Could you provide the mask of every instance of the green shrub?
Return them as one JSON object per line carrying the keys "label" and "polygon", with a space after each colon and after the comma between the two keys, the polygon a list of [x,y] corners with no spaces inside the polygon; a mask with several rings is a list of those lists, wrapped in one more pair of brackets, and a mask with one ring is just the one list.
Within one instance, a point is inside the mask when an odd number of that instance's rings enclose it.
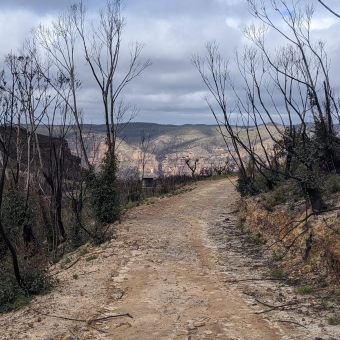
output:
{"label": "green shrub", "polygon": [[336,193],[340,191],[340,177],[337,175],[330,175],[325,179],[324,185],[324,189],[327,195],[327,193],[333,194]]}
{"label": "green shrub", "polygon": [[16,299],[18,295],[23,293],[22,292],[16,283],[15,278],[9,273],[2,272],[0,276],[0,313],[2,313],[7,312],[13,309],[13,303],[14,305]]}
{"label": "green shrub", "polygon": [[[91,238],[80,226],[79,221],[77,221],[77,217],[75,215],[75,210],[78,209],[73,206],[77,203],[71,200],[67,200],[64,207],[63,212],[63,221],[67,231],[68,240],[65,251],[67,252],[71,252],[77,249],[91,240]],[[90,219],[87,213],[86,209],[83,209],[82,214],[80,211],[81,218],[81,222],[85,225],[87,225]],[[91,210],[90,214],[91,216]],[[88,210],[92,209],[87,209]]]}
{"label": "green shrub", "polygon": [[28,304],[31,300],[33,295],[47,292],[51,287],[53,283],[52,279],[47,274],[46,270],[28,267],[23,268],[21,273],[24,283],[26,291],[23,291],[18,285],[13,273],[10,262],[6,259],[2,264],[0,272],[0,313],[4,313],[18,309]]}
{"label": "green shrub", "polygon": [[282,279],[286,277],[286,273],[280,268],[276,268],[271,271],[271,278],[276,279]]}
{"label": "green shrub", "polygon": [[88,254],[88,249],[86,247],[82,248],[79,252],[79,256],[82,256]]}
{"label": "green shrub", "polygon": [[32,268],[25,268],[22,273],[22,277],[24,281],[25,285],[25,287],[29,293],[35,295],[45,293],[49,291],[53,284],[53,282],[52,278],[48,275],[47,270],[38,268],[34,268],[30,267]]}
{"label": "green shrub", "polygon": [[98,256],[94,255],[92,255],[86,258],[87,263],[88,262],[92,261],[98,258]]}
{"label": "green shrub", "polygon": [[251,178],[242,174],[240,174],[237,181],[236,188],[242,197],[251,196],[253,196],[259,193],[259,191],[256,187],[254,180]]}
{"label": "green shrub", "polygon": [[278,187],[273,191],[269,193],[267,193],[264,197],[263,206],[269,211],[273,211],[273,210],[276,206],[281,204],[285,202],[287,199],[285,192],[282,187]]}
{"label": "green shrub", "polygon": [[246,226],[246,219],[244,218],[239,218],[239,220],[237,222],[236,227],[242,231],[243,232],[245,230]]}
{"label": "green shrub", "polygon": [[330,308],[329,302],[327,300],[323,299],[320,303],[320,305],[319,305],[321,309],[326,310]]}
{"label": "green shrub", "polygon": [[283,257],[283,255],[279,253],[274,252],[272,256],[272,260],[275,262],[277,262],[282,261]]}
{"label": "green shrub", "polygon": [[265,239],[264,241],[263,237],[261,233],[257,233],[256,235],[253,235],[252,240],[253,238],[253,242],[257,245],[260,245],[265,243]]}
{"label": "green shrub", "polygon": [[18,190],[10,188],[6,193],[5,192],[2,210],[1,214],[2,214],[3,225],[6,227],[10,236],[13,240],[25,238],[23,239],[28,242],[32,242],[34,238],[32,230],[32,227],[35,223],[35,217],[34,210],[30,204],[26,207],[26,199],[24,195]]}
{"label": "green shrub", "polygon": [[340,325],[340,317],[339,315],[336,315],[329,317],[328,320],[329,325],[335,326]]}
{"label": "green shrub", "polygon": [[264,194],[262,200],[263,206],[269,211],[273,211],[275,207],[281,204],[288,202],[292,203],[297,201],[301,199],[303,195],[301,188],[294,182],[290,181],[280,182],[277,187],[276,187],[271,191]]}
{"label": "green shrub", "polygon": [[311,294],[315,291],[314,290],[311,286],[308,285],[305,285],[295,288],[295,293],[301,295],[306,295]]}
{"label": "green shrub", "polygon": [[119,219],[121,211],[119,196],[119,190],[116,177],[116,160],[111,160],[107,155],[103,162],[102,170],[97,174],[92,171],[88,177],[88,183],[90,195],[90,202],[94,216],[97,222],[105,224],[112,223]]}
{"label": "green shrub", "polygon": [[10,299],[5,299],[8,301],[3,301],[0,296],[1,301],[2,300],[0,303],[0,314],[2,313],[6,313],[8,312],[17,310],[27,305],[31,302],[32,298],[31,296],[21,292],[14,295],[13,299],[9,300]]}

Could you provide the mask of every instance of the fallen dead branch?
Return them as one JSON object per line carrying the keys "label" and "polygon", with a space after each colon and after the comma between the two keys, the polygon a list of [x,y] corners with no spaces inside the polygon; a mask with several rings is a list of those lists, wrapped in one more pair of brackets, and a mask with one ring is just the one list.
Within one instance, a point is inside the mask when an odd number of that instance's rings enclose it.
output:
{"label": "fallen dead branch", "polygon": [[242,293],[253,298],[256,302],[269,308],[269,309],[259,312],[254,313],[257,314],[261,314],[269,312],[275,310],[279,309],[296,305],[297,305],[301,302],[297,301],[291,302],[286,304],[278,305],[272,305],[268,303],[262,301],[257,298],[251,294],[244,292]]}
{"label": "fallen dead branch", "polygon": [[272,306],[274,307],[258,312],[255,312],[255,314],[262,314],[270,312],[275,310],[282,309],[286,309],[284,308],[289,307],[295,306],[298,304],[296,303],[289,303],[285,304],[276,306]]}
{"label": "fallen dead branch", "polygon": [[260,299],[254,298],[254,300],[258,303],[263,305],[272,309],[272,310],[277,309],[283,308],[289,306],[296,305],[300,302],[293,302],[285,304],[279,305],[272,305],[268,303],[258,300]]}
{"label": "fallen dead branch", "polygon": [[78,257],[73,263],[68,266],[69,267],[64,268],[64,270],[67,270],[74,266],[77,262],[78,263],[81,258],[82,257]]}
{"label": "fallen dead branch", "polygon": [[307,327],[297,322],[288,320],[276,320],[276,322],[284,323],[288,323],[296,325],[304,328],[307,329]]}
{"label": "fallen dead branch", "polygon": [[73,318],[69,317],[65,317],[51,314],[47,313],[44,313],[34,309],[32,309],[34,312],[40,315],[63,320],[71,321],[82,322],[87,323],[87,320]]}
{"label": "fallen dead branch", "polygon": [[102,321],[105,321],[113,318],[124,317],[128,317],[132,319],[133,319],[133,316],[131,314],[127,313],[124,313],[120,314],[110,315],[108,316],[95,319],[91,319],[86,322],[89,323],[94,323]]}
{"label": "fallen dead branch", "polygon": [[229,283],[235,283],[251,281],[286,281],[290,280],[286,278],[279,279],[281,278],[246,278],[248,279],[230,280],[226,280],[222,282]]}
{"label": "fallen dead branch", "polygon": [[133,317],[131,314],[127,313],[118,314],[110,315],[105,317],[97,318],[93,318],[85,320],[86,319],[79,319],[75,318],[67,317],[45,313],[39,311],[35,309],[32,309],[34,312],[40,315],[63,320],[79,322],[85,323],[91,326],[95,323],[97,322],[104,321],[114,318],[124,317],[128,317],[133,319]]}

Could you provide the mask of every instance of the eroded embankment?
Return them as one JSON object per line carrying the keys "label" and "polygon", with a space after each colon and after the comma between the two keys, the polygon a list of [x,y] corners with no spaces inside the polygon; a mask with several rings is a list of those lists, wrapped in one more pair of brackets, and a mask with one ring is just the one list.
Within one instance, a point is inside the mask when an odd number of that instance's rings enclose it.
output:
{"label": "eroded embankment", "polygon": [[[261,313],[274,322],[280,322],[296,325],[308,331],[311,339],[340,339],[340,309],[339,262],[340,258],[339,221],[339,213],[334,211],[311,217],[302,202],[291,205],[287,204],[278,206],[270,212],[259,198],[245,199],[240,203],[239,220],[237,224],[230,223],[228,217],[222,226],[225,232],[223,237],[216,231],[215,237],[219,238],[221,243],[225,244],[229,251],[222,252],[222,260],[229,263],[227,270],[234,278],[234,283],[258,305],[262,307]],[[241,266],[239,258],[244,262]]]}
{"label": "eroded embankment", "polygon": [[303,201],[292,204],[283,204],[276,207],[272,211],[268,211],[259,199],[248,199],[242,201],[240,223],[261,241],[261,239],[265,241],[267,246],[273,253],[273,257],[280,261],[280,266],[292,277],[303,277],[310,280],[321,280],[330,285],[340,282],[340,210],[331,211],[317,215],[306,209],[305,204]]}

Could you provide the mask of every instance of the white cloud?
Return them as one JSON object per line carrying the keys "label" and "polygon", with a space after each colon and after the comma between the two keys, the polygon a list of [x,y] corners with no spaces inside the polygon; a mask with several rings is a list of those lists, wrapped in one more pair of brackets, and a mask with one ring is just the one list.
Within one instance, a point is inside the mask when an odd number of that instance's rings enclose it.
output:
{"label": "white cloud", "polygon": [[37,15],[32,12],[24,10],[17,10],[13,11],[0,11],[0,46],[1,54],[4,55],[8,53],[12,50],[13,51],[20,49],[24,40],[28,35],[31,30],[36,26],[40,19]]}
{"label": "white cloud", "polygon": [[311,23],[311,29],[315,31],[318,30],[327,30],[331,28],[331,27],[335,25],[340,21],[333,17],[324,17],[322,18],[313,18],[312,22]]}
{"label": "white cloud", "polygon": [[241,20],[240,18],[228,17],[227,17],[225,21],[227,26],[233,29],[238,29],[240,28]]}

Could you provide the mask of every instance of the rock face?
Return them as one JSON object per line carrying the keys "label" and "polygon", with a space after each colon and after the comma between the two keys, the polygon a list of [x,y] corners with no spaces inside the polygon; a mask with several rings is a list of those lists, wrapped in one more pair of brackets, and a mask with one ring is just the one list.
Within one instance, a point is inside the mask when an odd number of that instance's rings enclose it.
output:
{"label": "rock face", "polygon": [[[62,150],[64,169],[65,167],[65,177],[70,179],[79,174],[81,167],[80,162],[80,158],[74,155],[70,148],[67,139],[60,137],[53,137],[37,133],[37,137],[41,158],[43,165],[42,170],[47,173],[51,171],[55,166],[55,162],[58,162],[59,154]],[[1,127],[0,132],[5,140],[10,137],[9,151],[10,159],[10,164],[15,166],[18,162],[21,171],[26,171],[29,161],[32,170],[40,167],[40,162],[38,153],[35,147],[36,143],[35,136],[31,135],[30,149],[28,148],[29,140],[28,136],[29,132],[23,128],[15,128],[11,131],[7,128]],[[4,151],[0,145],[0,152]]]}
{"label": "rock face", "polygon": [[[152,144],[155,149],[144,153],[138,145],[132,145],[120,140],[118,149],[118,158],[121,171],[125,172],[129,169],[134,169],[141,173],[143,166],[143,158],[145,166],[144,173],[158,176],[163,175],[167,176],[174,175],[191,175],[191,171],[187,165],[186,160],[198,160],[196,172],[197,174],[214,168],[219,169],[225,167],[230,157],[222,147],[212,147],[209,145],[200,144],[196,142],[191,144],[186,147],[179,147],[179,144],[171,144],[168,150],[165,150],[162,139],[152,140]],[[99,166],[105,154],[107,148],[104,141],[101,141],[97,149],[96,155],[91,157],[93,163]]]}

